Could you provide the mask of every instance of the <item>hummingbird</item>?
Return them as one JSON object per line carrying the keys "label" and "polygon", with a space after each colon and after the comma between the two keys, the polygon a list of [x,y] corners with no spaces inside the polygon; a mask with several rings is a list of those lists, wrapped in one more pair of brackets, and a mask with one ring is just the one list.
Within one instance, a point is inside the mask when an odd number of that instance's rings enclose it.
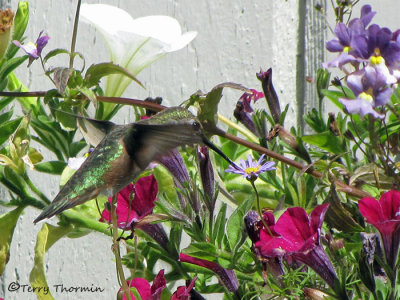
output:
{"label": "hummingbird", "polygon": [[87,124],[83,133],[85,137],[91,129],[94,133],[94,138],[89,139],[90,143],[97,146],[81,166],[61,189],[54,199],[33,222],[36,223],[44,219],[49,218],[75,206],[95,198],[100,194],[110,197],[116,194],[131,182],[152,162],[179,146],[203,143],[220,155],[231,164],[235,165],[224,153],[208,140],[200,123],[194,115],[184,108],[178,107],[171,107],[158,113],[149,118],[125,125],[117,125],[108,121],[99,121],[77,116],[81,124]]}

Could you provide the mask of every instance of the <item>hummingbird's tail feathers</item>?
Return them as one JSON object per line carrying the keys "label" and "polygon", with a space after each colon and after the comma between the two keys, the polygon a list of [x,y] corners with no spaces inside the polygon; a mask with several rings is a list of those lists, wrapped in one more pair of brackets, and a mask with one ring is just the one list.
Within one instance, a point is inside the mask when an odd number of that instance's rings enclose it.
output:
{"label": "hummingbird's tail feathers", "polygon": [[89,200],[97,197],[100,191],[97,189],[92,190],[92,192],[84,195],[78,195],[73,198],[69,198],[67,192],[71,191],[65,185],[53,201],[53,202],[48,205],[42,212],[33,222],[35,224],[43,219],[50,218],[61,213],[66,210],[75,206],[83,203]]}
{"label": "hummingbird's tail feathers", "polygon": [[72,117],[77,120],[77,124],[79,128],[87,143],[92,145],[92,146],[96,147],[105,136],[107,134],[117,125],[110,121],[98,120],[75,114],[64,111],[54,107],[50,107],[50,109],[55,111]]}
{"label": "hummingbird's tail feathers", "polygon": [[68,201],[53,201],[50,205],[45,208],[43,212],[32,222],[35,224],[44,219],[47,219],[59,214],[65,210],[75,206],[75,204]]}

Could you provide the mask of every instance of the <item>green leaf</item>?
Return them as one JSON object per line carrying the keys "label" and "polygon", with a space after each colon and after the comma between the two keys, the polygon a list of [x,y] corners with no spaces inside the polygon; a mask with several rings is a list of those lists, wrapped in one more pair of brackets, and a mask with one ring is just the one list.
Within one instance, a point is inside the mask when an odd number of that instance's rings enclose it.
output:
{"label": "green leaf", "polygon": [[44,258],[45,254],[52,245],[72,230],[72,227],[56,227],[45,223],[37,236],[35,251],[34,266],[30,274],[30,283],[32,288],[36,287],[35,292],[38,299],[43,300],[54,299],[50,292],[46,295],[43,288],[48,286],[45,276],[44,263]]}
{"label": "green leaf", "polygon": [[21,122],[23,118],[21,117],[10,121],[5,122],[5,123],[0,125],[0,145],[1,145],[6,141],[7,141],[12,134],[16,131]]}
{"label": "green leaf", "polygon": [[95,105],[97,104],[97,100],[96,95],[91,89],[86,87],[78,86],[77,89],[84,95]]}
{"label": "green leaf", "polygon": [[46,162],[35,164],[35,170],[40,172],[52,174],[61,175],[64,169],[67,165],[65,162],[61,161],[49,161],[47,162]]}
{"label": "green leaf", "polygon": [[216,247],[212,244],[207,242],[193,242],[195,243],[191,243],[189,247],[185,249],[185,253],[191,256],[203,259],[209,261],[216,262],[217,260],[217,251]]}
{"label": "green leaf", "polygon": [[242,245],[245,240],[247,236],[245,229],[245,225],[244,218],[247,213],[250,209],[252,207],[253,201],[243,201],[232,214],[228,220],[226,232],[227,232],[229,244],[234,253],[235,253],[238,248]]}
{"label": "green leaf", "polygon": [[53,57],[61,54],[65,54],[69,55],[69,51],[65,49],[56,48],[58,49],[51,50],[43,59],[43,64],[46,64],[49,59]]}
{"label": "green leaf", "polygon": [[123,75],[130,78],[144,88],[141,82],[132,74],[131,74],[129,70],[118,65],[114,64],[110,62],[111,63],[102,63],[91,65],[87,70],[85,76],[85,83],[88,88],[97,85],[102,77],[110,75],[115,74]]}
{"label": "green leaf", "polygon": [[228,82],[222,83],[216,86],[208,93],[204,95],[199,93],[192,95],[190,100],[189,100],[192,104],[197,103],[198,109],[197,117],[204,126],[206,130],[212,130],[216,127],[218,116],[217,117],[219,103],[222,97],[222,92],[225,87],[233,88],[236,89],[251,93],[251,91],[239,84]]}
{"label": "green leaf", "polygon": [[5,113],[0,115],[0,124],[2,124],[10,120],[13,114],[13,109],[11,109],[11,110]]}
{"label": "green leaf", "polygon": [[[29,92],[27,91],[29,91],[21,82],[15,75],[16,74],[12,73],[8,76],[8,87],[9,91]],[[31,109],[36,107],[38,104],[37,98],[33,97],[20,97],[22,98],[17,98],[17,99],[21,104],[24,110],[27,111],[31,110]]]}
{"label": "green leaf", "polygon": [[28,56],[29,55],[24,55],[26,56],[12,58],[6,61],[1,65],[0,72],[0,81],[5,80],[6,77],[19,66],[25,61],[27,60]]}
{"label": "green leaf", "polygon": [[63,111],[57,110],[55,111],[57,122],[58,120],[64,129],[69,131],[76,130],[77,126],[76,121],[76,117],[73,115],[74,113],[72,106],[65,102],[61,102],[59,108]]}
{"label": "green leaf", "polygon": [[[13,33],[12,40],[22,41],[23,36],[25,32],[28,23],[29,17],[29,2],[27,1],[20,1],[18,5],[18,7],[14,20]],[[6,56],[7,60],[12,58],[15,55],[19,48],[12,43],[11,43],[8,49]]]}
{"label": "green leaf", "polygon": [[0,216],[0,276],[1,276],[9,259],[10,254],[9,252],[14,230],[17,222],[22,211],[23,211],[23,207],[19,207],[11,211],[6,213]]}
{"label": "green leaf", "polygon": [[325,69],[321,68],[317,70],[317,78],[316,83],[317,93],[319,100],[319,107],[321,111],[321,106],[324,95],[321,91],[324,90],[328,89],[330,82],[330,73]]}
{"label": "green leaf", "polygon": [[220,210],[218,214],[214,225],[211,239],[211,243],[217,244],[217,248],[221,248],[222,244],[222,240],[224,236],[225,232],[226,216],[227,203],[223,203]]}
{"label": "green leaf", "polygon": [[339,137],[335,136],[330,131],[326,131],[318,134],[303,136],[302,139],[304,142],[317,146],[322,149],[329,152],[333,153],[337,155],[344,153],[346,150],[344,146]]}

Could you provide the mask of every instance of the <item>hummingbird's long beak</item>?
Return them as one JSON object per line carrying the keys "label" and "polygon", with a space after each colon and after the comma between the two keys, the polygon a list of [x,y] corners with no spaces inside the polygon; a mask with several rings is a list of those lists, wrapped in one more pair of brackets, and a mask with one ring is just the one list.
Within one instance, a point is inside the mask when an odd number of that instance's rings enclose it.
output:
{"label": "hummingbird's long beak", "polygon": [[216,146],[204,136],[202,136],[203,143],[214,151],[222,157],[234,167],[234,168],[239,169],[239,167],[230,159]]}

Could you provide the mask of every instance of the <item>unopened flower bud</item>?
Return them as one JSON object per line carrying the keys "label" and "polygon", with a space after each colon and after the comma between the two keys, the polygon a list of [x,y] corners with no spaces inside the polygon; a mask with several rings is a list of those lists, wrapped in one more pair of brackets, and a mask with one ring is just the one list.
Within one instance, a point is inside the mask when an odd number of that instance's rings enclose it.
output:
{"label": "unopened flower bud", "polygon": [[330,297],[329,295],[325,293],[320,290],[312,288],[305,287],[303,290],[306,297],[306,299],[315,300],[322,300],[327,299]]}
{"label": "unopened flower bud", "polygon": [[260,72],[256,74],[257,78],[261,81],[265,97],[270,110],[272,116],[275,123],[279,123],[280,121],[281,112],[279,100],[273,85],[272,80],[272,67],[265,72],[261,70],[260,71]]}
{"label": "unopened flower bud", "polygon": [[206,203],[210,203],[209,208],[211,212],[214,208],[215,203],[214,178],[214,174],[212,165],[210,160],[208,148],[205,146],[201,146],[203,147],[198,146],[197,153],[199,164],[200,174],[203,188],[206,198],[207,196]]}
{"label": "unopened flower bud", "polygon": [[271,130],[267,138],[268,141],[270,141],[275,137],[278,135],[281,140],[283,141],[293,149],[298,151],[298,143],[296,137],[279,124],[276,124]]}
{"label": "unopened flower bud", "polygon": [[0,60],[2,59],[5,54],[11,39],[13,23],[14,16],[14,12],[13,11],[9,9],[4,9],[6,10],[0,10]]}

